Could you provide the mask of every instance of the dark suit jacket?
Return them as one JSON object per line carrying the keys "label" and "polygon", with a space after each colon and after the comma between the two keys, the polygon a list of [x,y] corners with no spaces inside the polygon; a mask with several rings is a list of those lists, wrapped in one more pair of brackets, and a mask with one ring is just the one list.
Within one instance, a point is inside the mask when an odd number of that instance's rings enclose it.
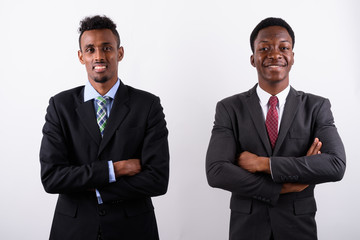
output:
{"label": "dark suit jacket", "polygon": [[[345,170],[345,152],[342,142],[336,129],[328,100],[321,97],[297,91],[291,88],[287,97],[284,111],[275,148],[272,150],[266,130],[264,118],[255,87],[248,91],[225,99],[217,104],[215,120],[206,158],[206,169],[208,181],[211,186],[224,189],[232,192],[231,202],[230,239],[259,240],[269,240],[272,232],[276,240],[296,240],[316,239],[316,226],[314,218],[316,210],[314,195],[315,184],[341,180]],[[253,174],[237,166],[236,159],[242,151],[248,151],[260,156],[271,157],[271,166],[272,176],[261,173]],[[311,184],[303,192],[280,195],[282,183],[298,183]],[[322,154],[306,157],[306,153],[315,137],[319,138],[323,145],[321,150]]]}
{"label": "dark suit jacket", "polygon": [[[46,122],[43,128],[43,137],[40,151],[41,177],[44,188],[49,193],[58,193],[59,197],[55,211],[50,238],[63,240],[70,239],[96,239],[100,227],[104,240],[113,239],[158,239],[157,227],[152,203],[150,197],[164,194],[167,190],[169,171],[168,132],[159,98],[149,93],[132,88],[121,83],[114,100],[110,116],[102,138],[97,124],[93,101],[83,102],[84,87],[75,88],[61,93],[51,98],[46,117]],[[109,173],[107,160],[117,161],[126,160],[133,158],[141,159],[142,171],[135,176],[118,178],[115,183],[109,183]],[[98,205],[94,189],[99,189],[104,204]]]}

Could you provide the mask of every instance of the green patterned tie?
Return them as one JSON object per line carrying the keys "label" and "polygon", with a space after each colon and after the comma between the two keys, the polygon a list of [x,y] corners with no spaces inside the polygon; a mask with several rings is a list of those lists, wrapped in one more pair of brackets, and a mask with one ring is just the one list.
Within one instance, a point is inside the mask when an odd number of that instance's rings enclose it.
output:
{"label": "green patterned tie", "polygon": [[95,100],[98,106],[96,116],[97,114],[97,121],[100,131],[102,137],[103,135],[103,133],[106,126],[107,121],[106,104],[109,99],[109,97],[107,96],[101,97],[103,96],[98,96]]}

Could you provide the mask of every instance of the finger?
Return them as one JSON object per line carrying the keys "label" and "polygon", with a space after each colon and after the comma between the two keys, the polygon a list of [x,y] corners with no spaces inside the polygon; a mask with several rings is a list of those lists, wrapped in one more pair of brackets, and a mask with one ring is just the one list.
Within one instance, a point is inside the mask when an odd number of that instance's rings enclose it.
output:
{"label": "finger", "polygon": [[[314,151],[316,148],[319,141],[319,139],[317,138],[315,138],[314,141],[307,152],[306,156],[314,155]],[[315,151],[315,154],[317,151],[319,150]]]}
{"label": "finger", "polygon": [[319,141],[316,145],[314,151],[313,152],[314,154],[312,155],[319,154],[320,154],[320,150],[322,146],[322,142]]}
{"label": "finger", "polygon": [[314,155],[319,154],[319,152],[322,146],[322,142],[318,141],[320,140],[318,138],[312,145],[316,144],[315,145],[314,148],[313,148],[311,153],[310,154],[310,155]]}

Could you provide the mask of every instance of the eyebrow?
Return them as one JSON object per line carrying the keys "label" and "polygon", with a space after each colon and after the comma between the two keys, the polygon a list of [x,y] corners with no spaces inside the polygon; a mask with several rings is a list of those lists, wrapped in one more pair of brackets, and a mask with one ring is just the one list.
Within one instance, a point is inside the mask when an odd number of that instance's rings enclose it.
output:
{"label": "eyebrow", "polygon": [[[259,44],[262,43],[267,43],[270,41],[264,40],[263,40],[259,42]],[[292,43],[288,40],[283,40],[279,42],[283,42]]]}
{"label": "eyebrow", "polygon": [[263,40],[259,42],[259,44],[262,43],[268,43],[268,41],[264,40]]}
{"label": "eyebrow", "polygon": [[85,44],[85,49],[90,47],[94,47],[94,45],[92,44],[87,44],[86,46]]}
{"label": "eyebrow", "polygon": [[102,45],[111,45],[111,43],[109,42],[106,42],[102,43]]}
{"label": "eyebrow", "polygon": [[[104,46],[107,45],[111,45],[111,43],[109,42],[104,42],[100,45]],[[84,46],[86,47],[84,48],[93,47],[96,45],[92,44],[88,44]]]}

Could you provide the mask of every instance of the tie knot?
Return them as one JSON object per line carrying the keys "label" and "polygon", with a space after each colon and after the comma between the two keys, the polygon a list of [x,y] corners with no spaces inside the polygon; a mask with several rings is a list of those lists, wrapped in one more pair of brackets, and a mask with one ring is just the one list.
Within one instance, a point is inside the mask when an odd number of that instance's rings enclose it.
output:
{"label": "tie knot", "polygon": [[110,97],[106,96],[102,97],[103,96],[98,96],[96,99],[97,104],[103,106],[105,106]]}
{"label": "tie knot", "polygon": [[275,96],[271,96],[268,103],[269,103],[270,107],[276,107],[276,106],[278,102],[278,98]]}

